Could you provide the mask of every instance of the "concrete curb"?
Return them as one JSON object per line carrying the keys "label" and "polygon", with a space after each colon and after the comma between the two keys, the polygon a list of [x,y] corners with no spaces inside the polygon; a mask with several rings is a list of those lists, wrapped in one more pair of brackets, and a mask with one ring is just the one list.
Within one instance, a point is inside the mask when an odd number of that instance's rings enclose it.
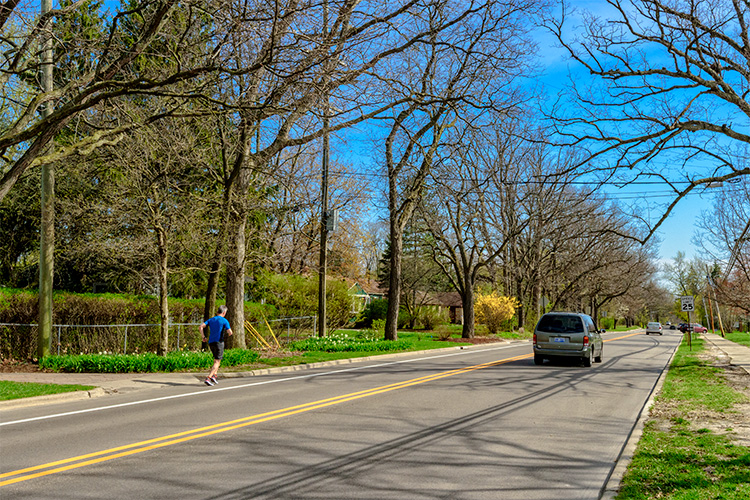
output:
{"label": "concrete curb", "polygon": [[0,410],[21,408],[26,407],[35,406],[52,403],[81,400],[89,399],[107,395],[107,391],[101,387],[95,387],[94,389],[88,390],[84,390],[25,398],[4,401],[0,402]]}
{"label": "concrete curb", "polygon": [[649,417],[649,412],[654,403],[654,398],[662,389],[664,382],[680,344],[678,344],[675,348],[659,378],[658,378],[633,427],[617,459],[614,467],[599,497],[600,500],[613,500],[619,491],[621,482],[628,467],[632,461],[637,445],[642,436],[645,425]]}

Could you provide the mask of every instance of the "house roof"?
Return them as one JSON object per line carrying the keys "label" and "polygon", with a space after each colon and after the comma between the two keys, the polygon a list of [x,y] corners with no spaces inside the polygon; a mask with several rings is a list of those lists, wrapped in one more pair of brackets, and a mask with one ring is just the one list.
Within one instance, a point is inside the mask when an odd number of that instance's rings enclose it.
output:
{"label": "house roof", "polygon": [[462,302],[461,297],[459,293],[454,291],[455,292],[436,292],[428,294],[428,295],[432,296],[437,303],[437,305],[442,305],[448,307],[462,307]]}
{"label": "house roof", "polygon": [[370,295],[376,295],[381,296],[385,295],[385,291],[381,290],[377,282],[372,280],[361,280],[343,279],[348,283],[350,292],[354,292],[355,295],[365,294]]}

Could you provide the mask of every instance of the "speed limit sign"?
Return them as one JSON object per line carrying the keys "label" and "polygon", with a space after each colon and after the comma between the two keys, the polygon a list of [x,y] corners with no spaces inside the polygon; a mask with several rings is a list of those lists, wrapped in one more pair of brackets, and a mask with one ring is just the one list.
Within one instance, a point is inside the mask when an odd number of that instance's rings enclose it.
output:
{"label": "speed limit sign", "polygon": [[694,311],[694,297],[692,296],[682,296],[680,297],[681,301],[681,311],[684,312],[690,312]]}

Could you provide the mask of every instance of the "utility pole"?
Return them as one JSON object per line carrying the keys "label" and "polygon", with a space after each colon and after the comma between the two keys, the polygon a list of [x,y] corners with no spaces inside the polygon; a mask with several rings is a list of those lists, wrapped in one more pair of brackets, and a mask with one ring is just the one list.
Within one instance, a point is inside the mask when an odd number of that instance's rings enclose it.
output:
{"label": "utility pole", "polygon": [[[323,74],[323,82],[325,95],[324,99],[323,120],[323,144],[322,167],[321,196],[321,222],[320,245],[319,274],[319,302],[318,307],[319,337],[325,337],[327,329],[326,304],[327,245],[328,233],[328,180],[329,158],[329,96],[326,87],[328,79],[326,74]],[[322,35],[323,43],[327,45],[328,21],[328,0],[323,2],[323,26]],[[326,68],[327,63],[321,67]]]}
{"label": "utility pole", "polygon": [[[41,222],[39,272],[39,302],[38,341],[37,352],[38,358],[49,355],[51,351],[53,312],[52,296],[53,286],[54,242],[55,195],[54,182],[54,168],[52,164],[44,164],[41,168]],[[42,91],[47,94],[53,90],[53,41],[51,32],[53,24],[48,21],[44,37],[41,61],[42,77],[41,81]],[[43,118],[50,116],[53,110],[53,101],[48,99],[41,110]],[[41,14],[45,15],[52,10],[52,0],[41,0]]]}

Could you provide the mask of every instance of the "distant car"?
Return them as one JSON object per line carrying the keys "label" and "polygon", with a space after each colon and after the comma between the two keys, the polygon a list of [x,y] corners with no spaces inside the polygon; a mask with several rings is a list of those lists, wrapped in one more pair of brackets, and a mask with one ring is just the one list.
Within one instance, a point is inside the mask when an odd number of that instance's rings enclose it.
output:
{"label": "distant car", "polygon": [[681,332],[685,333],[689,331],[692,331],[692,329],[691,325],[684,323],[680,323],[678,327],[678,328]]}
{"label": "distant car", "polygon": [[696,333],[707,333],[707,328],[698,323],[691,323],[692,330]]}
{"label": "distant car", "polygon": [[677,328],[675,324],[670,324],[669,329],[671,330],[675,330]]}
{"label": "distant car", "polygon": [[551,312],[543,315],[540,319],[534,331],[533,338],[534,364],[541,365],[545,359],[568,357],[580,358],[584,366],[591,367],[592,361],[601,363],[603,354],[603,341],[601,335],[604,331],[597,328],[592,318],[586,314],[569,312]]}
{"label": "distant car", "polygon": [[659,322],[649,322],[646,327],[646,335],[655,334],[663,335],[662,326]]}

